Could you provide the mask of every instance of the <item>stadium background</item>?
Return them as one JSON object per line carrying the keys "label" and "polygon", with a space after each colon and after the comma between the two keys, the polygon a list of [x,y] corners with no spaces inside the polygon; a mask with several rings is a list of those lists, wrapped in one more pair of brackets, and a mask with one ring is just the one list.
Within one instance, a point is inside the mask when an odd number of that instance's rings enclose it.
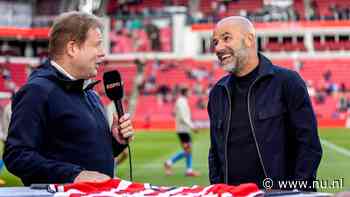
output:
{"label": "stadium background", "polygon": [[[122,74],[125,91],[124,105],[133,116],[134,125],[137,130],[136,139],[132,145],[135,181],[163,185],[208,185],[207,155],[209,143],[208,130],[208,118],[206,110],[208,92],[214,83],[225,74],[218,64],[210,46],[213,24],[225,16],[238,15],[248,17],[253,21],[257,31],[258,48],[276,64],[298,71],[305,81],[318,119],[319,133],[321,137],[324,153],[317,178],[330,182],[335,179],[344,179],[344,188],[332,188],[325,185],[319,190],[334,192],[350,189],[350,173],[348,169],[350,162],[350,132],[346,129],[350,100],[349,90],[350,86],[350,0],[223,0],[219,1],[201,0],[16,0],[0,0],[0,112],[9,103],[11,95],[24,84],[30,71],[47,58],[48,32],[53,19],[62,12],[72,10],[84,10],[102,17],[105,25],[104,40],[107,56],[97,78],[100,79],[104,71],[118,69]],[[194,123],[202,132],[194,136],[194,168],[201,172],[203,176],[192,178],[184,177],[182,164],[175,166],[175,175],[170,177],[164,176],[163,167],[164,160],[181,147],[173,133],[174,129],[173,106],[179,86],[187,86],[191,91],[190,101]],[[7,186],[22,185],[18,179],[4,170],[1,174]],[[102,83],[95,89],[100,95],[107,111],[113,110],[113,105],[105,96]],[[128,167],[126,163],[118,167],[118,176],[128,180]]]}

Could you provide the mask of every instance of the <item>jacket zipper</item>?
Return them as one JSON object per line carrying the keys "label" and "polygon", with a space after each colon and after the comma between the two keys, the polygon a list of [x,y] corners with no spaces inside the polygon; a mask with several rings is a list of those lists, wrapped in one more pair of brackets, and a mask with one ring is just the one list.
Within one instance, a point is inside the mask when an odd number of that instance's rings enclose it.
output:
{"label": "jacket zipper", "polygon": [[225,86],[224,86],[228,97],[229,103],[229,114],[227,130],[225,140],[225,165],[226,163],[225,168],[225,173],[224,180],[225,178],[225,183],[228,184],[228,146],[227,148],[228,144],[228,137],[230,129],[231,109],[231,98],[228,88]]}
{"label": "jacket zipper", "polygon": [[260,151],[259,144],[258,144],[255,132],[255,128],[252,120],[251,113],[250,100],[251,92],[252,88],[254,85],[260,78],[257,78],[250,86],[248,90],[247,102],[248,106],[248,113],[251,129],[255,144],[258,154],[260,163],[263,169],[264,174],[265,178],[268,178],[264,163],[263,162],[262,156]]}

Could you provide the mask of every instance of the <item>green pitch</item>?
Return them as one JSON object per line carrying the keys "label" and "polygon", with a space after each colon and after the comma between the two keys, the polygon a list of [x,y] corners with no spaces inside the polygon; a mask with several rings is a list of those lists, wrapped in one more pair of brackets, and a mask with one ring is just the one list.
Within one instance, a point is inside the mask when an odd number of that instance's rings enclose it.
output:
{"label": "green pitch", "polygon": [[[139,182],[150,183],[156,185],[182,186],[199,185],[208,185],[208,173],[207,156],[209,144],[209,134],[206,129],[197,134],[193,134],[193,159],[194,169],[201,172],[201,177],[184,177],[185,169],[185,161],[180,161],[174,165],[174,176],[165,176],[163,166],[164,161],[170,157],[174,153],[181,149],[176,134],[172,132],[137,132],[135,139],[131,146],[132,148],[132,156],[134,181]],[[350,130],[346,129],[329,129],[320,129],[320,135],[323,142],[323,149],[324,153],[318,173],[318,178],[322,187],[318,191],[331,192],[335,192],[339,191],[350,190]],[[129,171],[128,160],[127,160],[119,166],[116,173],[118,177],[129,180]],[[7,182],[7,186],[21,185],[20,181],[5,170],[2,170],[1,177]],[[334,189],[326,185],[326,181],[329,186],[334,179],[337,183],[337,179],[342,179],[343,187],[341,188],[334,184]]]}

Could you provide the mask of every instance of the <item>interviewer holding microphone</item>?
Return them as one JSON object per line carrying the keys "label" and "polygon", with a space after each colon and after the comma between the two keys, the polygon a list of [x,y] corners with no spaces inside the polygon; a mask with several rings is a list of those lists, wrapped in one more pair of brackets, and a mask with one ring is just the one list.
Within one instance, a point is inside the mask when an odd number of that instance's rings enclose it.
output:
{"label": "interviewer holding microphone", "polygon": [[96,82],[89,79],[96,77],[98,66],[105,54],[102,45],[102,24],[98,18],[90,14],[78,12],[69,12],[61,15],[55,20],[50,33],[49,42],[49,51],[50,59],[34,71],[30,76],[27,83],[14,95],[12,108],[13,112],[11,119],[8,138],[5,146],[4,159],[7,169],[16,176],[20,177],[25,186],[35,183],[62,183],[86,181],[103,181],[113,177],[114,167],[114,157],[124,150],[128,143],[133,137],[133,130],[129,114],[125,114],[121,117],[114,115],[112,129],[109,128],[100,99],[92,89]]}

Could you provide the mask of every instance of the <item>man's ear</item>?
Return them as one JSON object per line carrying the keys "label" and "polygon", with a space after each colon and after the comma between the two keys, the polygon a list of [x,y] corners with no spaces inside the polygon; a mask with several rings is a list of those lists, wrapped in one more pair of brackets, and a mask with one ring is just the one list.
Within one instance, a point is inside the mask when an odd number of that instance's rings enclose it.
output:
{"label": "man's ear", "polygon": [[68,56],[73,57],[74,57],[77,52],[78,47],[76,42],[74,41],[69,41],[66,45],[65,49]]}
{"label": "man's ear", "polygon": [[244,41],[246,46],[248,47],[246,48],[250,48],[253,47],[255,42],[256,42],[255,37],[252,33],[248,33],[245,37]]}

